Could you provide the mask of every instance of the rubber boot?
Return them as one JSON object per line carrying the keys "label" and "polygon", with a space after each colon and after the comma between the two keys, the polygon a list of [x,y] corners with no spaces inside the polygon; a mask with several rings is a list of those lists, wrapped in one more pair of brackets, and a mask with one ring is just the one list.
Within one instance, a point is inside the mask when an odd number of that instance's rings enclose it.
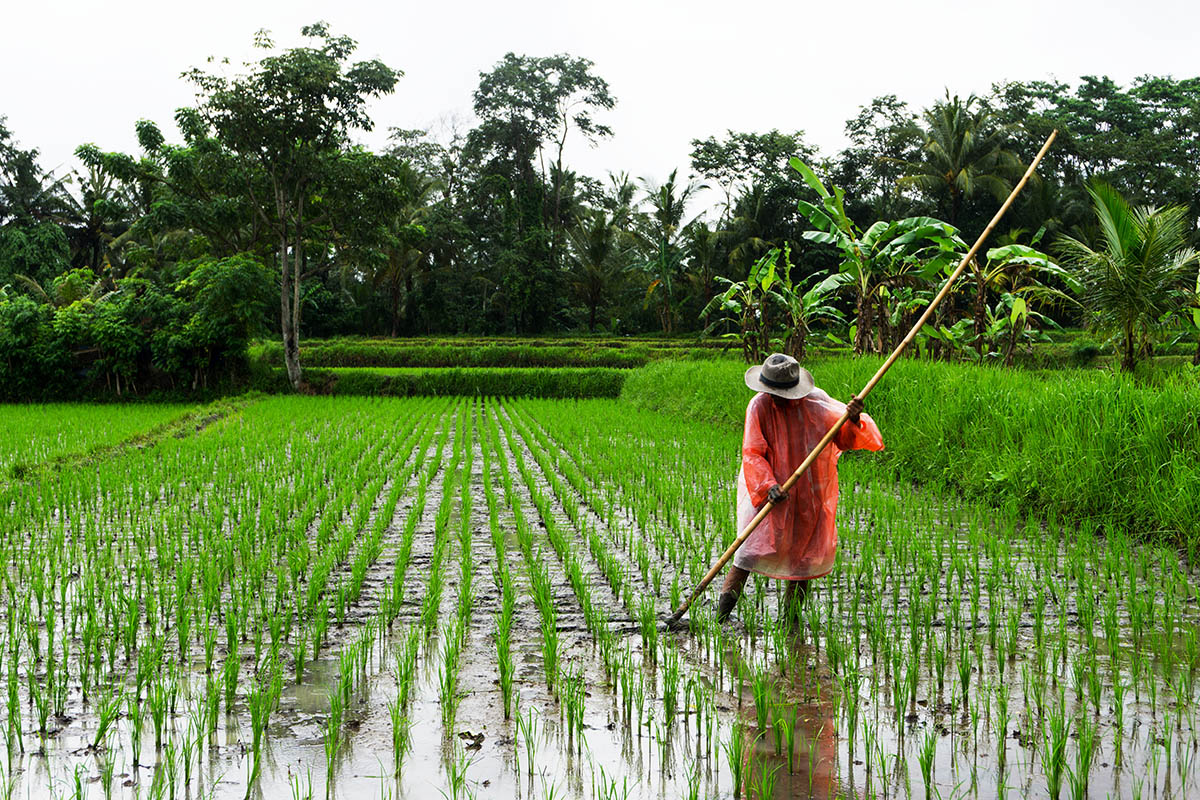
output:
{"label": "rubber boot", "polygon": [[749,571],[732,566],[724,582],[718,604],[718,621],[723,623],[727,620],[741,595],[749,575]]}
{"label": "rubber boot", "polygon": [[719,597],[717,617],[719,623],[723,623],[727,621],[739,598],[737,592],[722,592]]}

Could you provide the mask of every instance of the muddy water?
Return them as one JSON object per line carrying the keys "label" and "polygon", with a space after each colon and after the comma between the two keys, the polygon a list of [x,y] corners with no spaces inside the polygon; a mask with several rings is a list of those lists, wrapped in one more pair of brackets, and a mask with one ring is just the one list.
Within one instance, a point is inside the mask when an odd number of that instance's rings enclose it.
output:
{"label": "muddy water", "polygon": [[[585,579],[644,685],[645,701],[628,713],[608,676],[562,563],[548,544],[541,549],[553,586],[564,666],[582,673],[588,687],[582,739],[568,736],[562,705],[547,688],[543,672],[538,613],[531,597],[529,571],[515,543],[513,509],[501,508],[500,523],[510,545],[504,557],[519,593],[513,634],[518,712],[529,724],[504,719],[497,676],[493,617],[500,603],[482,480],[479,435],[469,465],[472,506],[469,559],[475,564],[474,604],[458,670],[461,704],[452,730],[444,730],[437,682],[443,629],[423,635],[410,717],[414,744],[395,774],[388,702],[396,696],[395,653],[417,624],[433,547],[434,513],[455,476],[435,475],[417,532],[401,612],[373,649],[366,680],[347,709],[346,740],[330,773],[326,763],[324,727],[339,671],[337,658],[328,655],[307,668],[301,682],[287,685],[271,723],[253,796],[593,798],[734,797],[734,763],[745,764],[742,794],[757,797],[773,778],[773,797],[921,797],[926,793],[918,755],[928,736],[934,743],[931,790],[941,797],[1048,797],[1044,738],[1022,679],[1035,651],[1032,629],[1023,620],[1016,651],[1004,670],[974,668],[966,709],[955,697],[957,652],[951,648],[941,689],[923,667],[913,700],[898,712],[892,705],[890,663],[858,642],[863,678],[856,690],[841,686],[830,667],[824,632],[781,637],[770,632],[753,635],[736,619],[718,648],[689,633],[675,635],[683,677],[704,686],[712,707],[689,702],[669,725],[662,716],[663,668],[643,664],[637,624],[593,562],[581,531],[574,530],[560,498],[550,504],[554,523],[571,532],[570,543],[585,565]],[[215,735],[202,737],[185,782],[182,755],[156,751],[149,721],[142,737],[142,766],[133,768],[130,721],[122,715],[108,750],[94,751],[96,713],[74,698],[72,716],[42,742],[32,729],[33,710],[23,703],[23,753],[13,749],[4,776],[13,797],[245,797],[251,764],[249,714],[221,715]],[[1158,698],[1124,697],[1125,731],[1117,738],[1108,715],[1096,717],[1098,748],[1087,788],[1090,797],[1146,797],[1196,797],[1194,708],[1163,684]],[[753,692],[744,674],[770,668],[774,690],[795,712],[792,758],[777,742],[775,726],[760,731]],[[534,443],[518,441],[516,453],[501,436],[500,454],[514,477],[520,510],[531,521],[538,518],[531,491],[553,496],[549,483],[532,460]],[[447,626],[456,612],[460,551],[451,534],[440,609]],[[387,555],[373,568],[354,620],[369,618],[392,566]],[[1003,679],[1010,689],[1009,722],[1002,732],[981,690]],[[168,721],[168,739],[189,742],[191,705],[185,698]],[[1071,718],[1093,713],[1067,677],[1060,686]],[[777,589],[767,584],[747,599],[774,617],[779,600]],[[847,573],[831,578],[811,601],[819,606],[847,589]],[[907,638],[904,605],[891,609],[884,620],[896,642]],[[637,595],[653,596],[659,608],[669,605],[637,569],[629,570]],[[203,676],[184,675],[183,697],[203,693]],[[533,467],[534,486],[523,486],[515,466],[519,457]],[[390,555],[409,504],[404,502],[389,532]],[[861,513],[843,527],[870,531],[875,521]],[[1117,703],[1110,681],[1101,688],[1101,708]],[[676,567],[652,553],[653,566],[669,576]],[[334,643],[351,640],[356,625],[334,631]],[[1078,656],[1082,643],[1073,638],[1065,654],[1068,665]],[[601,529],[607,524],[594,510],[585,512],[588,523]],[[852,691],[859,706],[853,725],[846,709]],[[454,501],[449,530],[459,529],[459,503]],[[788,674],[779,673],[780,649],[787,651]],[[632,514],[620,512],[620,525],[636,527]],[[731,742],[736,725],[743,733],[740,748]],[[975,618],[986,621],[986,597]],[[601,531],[613,543],[624,537]],[[854,553],[848,529],[847,557]]]}

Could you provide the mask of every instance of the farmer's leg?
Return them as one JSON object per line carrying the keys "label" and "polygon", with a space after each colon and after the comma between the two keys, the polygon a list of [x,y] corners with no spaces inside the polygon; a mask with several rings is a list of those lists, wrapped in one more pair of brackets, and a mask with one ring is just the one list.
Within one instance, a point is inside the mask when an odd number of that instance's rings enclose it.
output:
{"label": "farmer's leg", "polygon": [[798,623],[802,621],[803,610],[810,592],[810,580],[792,580],[788,582],[784,600],[784,614],[791,621]]}
{"label": "farmer's leg", "polygon": [[749,575],[749,571],[731,565],[723,585],[718,604],[718,621],[723,622],[727,620],[742,592]]}

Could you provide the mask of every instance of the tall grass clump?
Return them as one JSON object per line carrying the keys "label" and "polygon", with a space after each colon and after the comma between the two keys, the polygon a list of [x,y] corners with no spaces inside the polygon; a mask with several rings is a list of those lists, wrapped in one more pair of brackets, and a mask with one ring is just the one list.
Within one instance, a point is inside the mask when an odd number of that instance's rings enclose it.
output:
{"label": "tall grass clump", "polygon": [[[1081,370],[1034,372],[995,367],[901,359],[866,401],[867,411],[881,425],[886,445],[882,461],[896,478],[938,485],[995,503],[1014,500],[1037,505],[1066,519],[1091,519],[1103,525],[1148,533],[1185,545],[1194,563],[1200,554],[1200,441],[1196,412],[1200,405],[1200,384],[1186,376],[1167,376],[1154,385],[1127,375]],[[661,361],[631,372],[620,395],[628,404],[684,418],[741,428],[750,394],[743,382],[744,365],[730,361],[676,362]],[[844,401],[863,386],[881,363],[878,358],[817,358],[805,363],[820,387]]]}

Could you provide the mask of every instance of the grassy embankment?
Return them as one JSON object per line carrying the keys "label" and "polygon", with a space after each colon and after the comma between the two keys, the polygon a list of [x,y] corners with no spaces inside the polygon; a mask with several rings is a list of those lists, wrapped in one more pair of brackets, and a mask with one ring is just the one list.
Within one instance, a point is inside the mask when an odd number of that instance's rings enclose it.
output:
{"label": "grassy embankment", "polygon": [[[1147,386],[1125,376],[1088,370],[1066,370],[1050,373],[902,360],[897,363],[866,401],[868,411],[880,423],[887,445],[881,464],[895,478],[933,484],[999,504],[1013,503],[1099,528],[1118,527],[1144,538],[1183,545],[1192,564],[1200,557],[1200,384],[1183,376],[1169,377],[1158,386]],[[657,363],[630,374],[620,396],[631,404],[677,416],[740,428],[750,394],[742,380],[743,364],[727,363]],[[819,385],[843,400],[861,388],[880,363],[877,359],[817,359],[808,364]]]}
{"label": "grassy embankment", "polygon": [[[722,357],[722,350],[685,340],[636,341],[608,340],[573,341],[543,340],[400,339],[396,340],[315,340],[302,346],[300,356],[306,380],[315,393],[343,395],[441,395],[524,396],[557,398],[618,397],[625,377],[630,370],[663,358],[708,360]],[[256,345],[251,352],[255,388],[272,393],[288,392],[281,346],[274,342]]]}

